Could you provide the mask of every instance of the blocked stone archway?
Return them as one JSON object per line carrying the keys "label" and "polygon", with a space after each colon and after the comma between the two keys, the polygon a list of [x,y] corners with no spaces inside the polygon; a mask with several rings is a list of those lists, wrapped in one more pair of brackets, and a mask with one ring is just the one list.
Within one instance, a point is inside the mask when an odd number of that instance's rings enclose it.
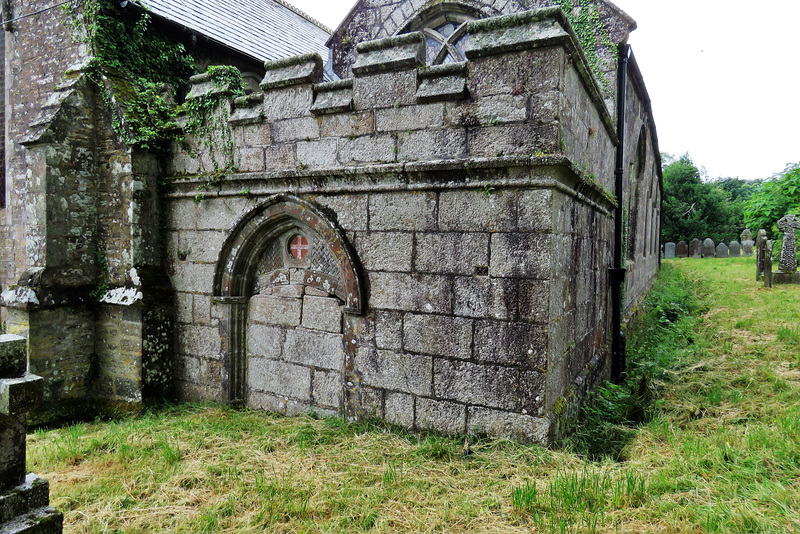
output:
{"label": "blocked stone archway", "polygon": [[227,378],[224,389],[230,402],[281,412],[301,411],[311,409],[322,411],[348,411],[352,402],[346,385],[352,382],[353,361],[357,346],[352,319],[363,310],[362,288],[353,255],[343,235],[327,217],[309,203],[292,196],[276,196],[252,210],[235,227],[222,249],[217,265],[214,282],[215,303],[221,307],[222,352]]}

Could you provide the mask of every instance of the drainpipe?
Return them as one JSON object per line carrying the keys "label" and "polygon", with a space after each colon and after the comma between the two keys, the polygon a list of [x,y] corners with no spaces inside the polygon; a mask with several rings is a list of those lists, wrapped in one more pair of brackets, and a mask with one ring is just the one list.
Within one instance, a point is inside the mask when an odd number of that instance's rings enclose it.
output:
{"label": "drainpipe", "polygon": [[625,347],[621,327],[622,305],[622,286],[625,280],[625,269],[623,265],[623,252],[622,248],[623,232],[623,174],[625,130],[625,116],[627,69],[630,46],[622,44],[618,47],[617,96],[617,128],[618,142],[615,159],[615,194],[617,205],[615,212],[613,267],[609,269],[609,281],[611,290],[612,308],[612,364],[611,373],[613,381],[618,382],[625,369]]}

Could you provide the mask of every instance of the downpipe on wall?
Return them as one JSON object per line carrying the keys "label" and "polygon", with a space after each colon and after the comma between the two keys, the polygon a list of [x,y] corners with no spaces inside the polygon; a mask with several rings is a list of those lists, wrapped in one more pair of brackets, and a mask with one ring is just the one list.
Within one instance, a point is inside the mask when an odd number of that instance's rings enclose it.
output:
{"label": "downpipe on wall", "polygon": [[622,303],[622,287],[625,281],[626,270],[623,266],[622,246],[623,236],[623,168],[625,148],[625,110],[626,104],[627,70],[630,47],[624,43],[618,46],[617,97],[617,133],[619,141],[615,156],[615,195],[617,202],[615,217],[613,266],[609,270],[609,281],[611,290],[612,312],[612,360],[611,375],[613,381],[618,382],[621,378],[626,366],[626,361],[624,338],[621,329]]}

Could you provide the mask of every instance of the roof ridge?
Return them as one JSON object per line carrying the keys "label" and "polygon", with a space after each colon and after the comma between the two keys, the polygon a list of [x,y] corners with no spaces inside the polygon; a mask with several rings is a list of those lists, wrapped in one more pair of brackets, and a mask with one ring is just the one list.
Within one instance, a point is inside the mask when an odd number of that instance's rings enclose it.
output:
{"label": "roof ridge", "polygon": [[285,0],[272,0],[277,3],[293,11],[297,14],[331,34],[333,33],[331,28],[328,27],[318,20],[312,17],[308,14]]}

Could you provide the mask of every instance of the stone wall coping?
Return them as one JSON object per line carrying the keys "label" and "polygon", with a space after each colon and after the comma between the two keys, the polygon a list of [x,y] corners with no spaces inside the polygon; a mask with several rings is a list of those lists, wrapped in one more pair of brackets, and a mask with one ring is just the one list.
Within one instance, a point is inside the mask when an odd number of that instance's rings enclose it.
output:
{"label": "stone wall coping", "polygon": [[318,83],[313,86],[314,92],[332,91],[348,89],[352,89],[353,85],[353,80],[354,79],[350,78],[338,80]]}
{"label": "stone wall coping", "polygon": [[423,68],[419,68],[417,72],[417,76],[422,79],[442,76],[457,75],[465,75],[467,71],[467,62],[457,62],[459,63],[454,63],[428,66]]}
{"label": "stone wall coping", "polygon": [[[536,187],[555,188],[589,205],[608,216],[617,205],[612,195],[566,157],[558,155],[539,156],[511,156],[368,165],[232,174],[222,180],[218,190],[205,192],[205,199],[241,196],[242,189],[247,187],[251,196],[260,197],[290,192],[295,195],[329,193],[352,193],[418,190],[441,190],[514,187]],[[201,176],[170,179],[172,190],[164,194],[170,199],[195,198],[197,185],[203,182]],[[545,172],[530,172],[534,169],[549,169]],[[443,178],[442,173],[450,173],[449,180]],[[552,172],[559,167],[566,172]],[[509,169],[523,171],[509,173]],[[556,177],[544,176],[550,172]]]}
{"label": "stone wall coping", "polygon": [[424,35],[420,32],[412,32],[395,36],[369,41],[358,43],[356,49],[358,53],[363,53],[386,49],[409,44],[420,43],[424,45],[425,41]]}
{"label": "stone wall coping", "polygon": [[425,65],[425,37],[420,31],[357,44],[358,55],[352,69],[355,77],[378,72],[385,72],[407,68],[411,68]]}
{"label": "stone wall coping", "polygon": [[315,53],[308,53],[299,55],[265,62],[264,67],[266,71],[264,78],[259,85],[263,91],[308,83],[320,83],[323,78],[323,61],[320,55]]}
{"label": "stone wall coping", "polygon": [[311,113],[316,115],[347,112],[353,110],[353,78],[340,80],[330,82],[318,83],[313,86],[314,94],[314,101],[310,109]]}
{"label": "stone wall coping", "polygon": [[465,47],[466,58],[471,59],[535,48],[558,45],[563,46],[570,56],[589,94],[613,143],[618,145],[618,138],[615,123],[606,105],[598,82],[591,69],[572,26],[561,7],[553,6],[513,14],[504,16],[478,20],[468,23],[467,30],[471,36]]}

